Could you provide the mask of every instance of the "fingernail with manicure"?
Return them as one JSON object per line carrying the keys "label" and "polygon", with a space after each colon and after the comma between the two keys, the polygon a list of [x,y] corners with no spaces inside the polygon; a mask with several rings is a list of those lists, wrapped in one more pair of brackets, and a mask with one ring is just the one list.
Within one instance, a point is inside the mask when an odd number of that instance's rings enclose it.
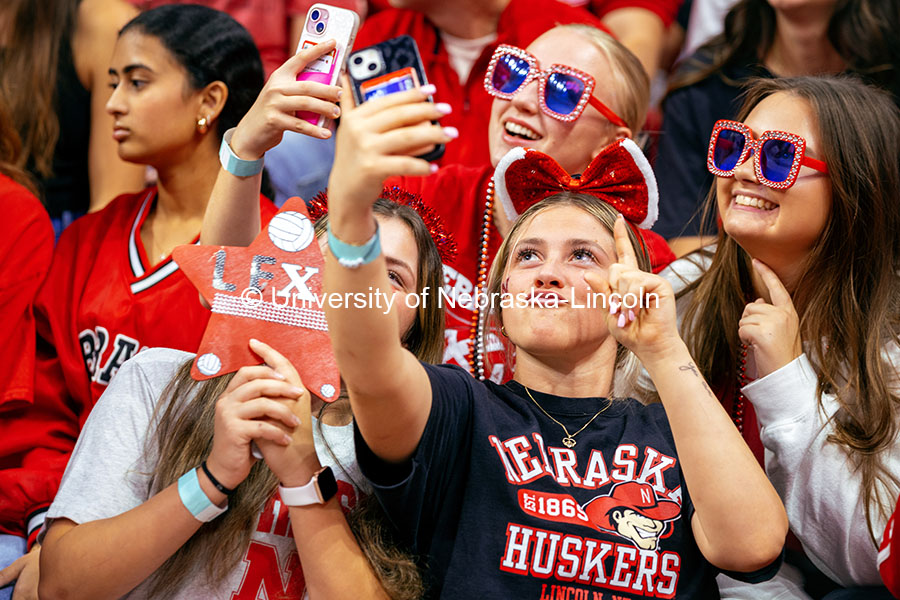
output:
{"label": "fingernail with manicure", "polygon": [[419,88],[421,92],[425,95],[433,95],[436,91],[436,86],[433,84],[429,84],[422,86]]}
{"label": "fingernail with manicure", "polygon": [[626,317],[624,313],[621,313],[618,318],[617,325],[619,328],[623,328],[625,326],[626,322]]}
{"label": "fingernail with manicure", "polygon": [[336,117],[340,116],[340,107],[335,106],[333,110],[333,114],[335,118]]}
{"label": "fingernail with manicure", "polygon": [[443,133],[451,139],[455,139],[459,137],[459,133],[457,128],[449,126],[443,128]]}
{"label": "fingernail with manicure", "polygon": [[628,318],[629,322],[634,321],[636,317],[634,312],[633,310],[629,310],[628,313]]}
{"label": "fingernail with manicure", "polygon": [[283,437],[283,442],[285,445],[289,445],[291,443],[291,439],[292,439],[289,435],[285,434]]}
{"label": "fingernail with manicure", "polygon": [[305,390],[302,388],[294,386],[292,386],[290,390],[292,394],[293,394],[299,397],[303,394]]}
{"label": "fingernail with manicure", "polygon": [[291,420],[294,426],[298,426],[302,423],[301,422],[300,418],[294,415]]}
{"label": "fingernail with manicure", "polygon": [[450,104],[441,102],[442,103],[436,103],[435,106],[436,110],[442,114],[449,114],[452,112],[452,108]]}
{"label": "fingernail with manicure", "polygon": [[337,99],[340,100],[342,96],[343,92],[343,90],[339,89],[337,92]]}
{"label": "fingernail with manicure", "polygon": [[432,163],[431,165],[430,163],[430,173],[435,173],[439,170],[439,166],[436,164]]}

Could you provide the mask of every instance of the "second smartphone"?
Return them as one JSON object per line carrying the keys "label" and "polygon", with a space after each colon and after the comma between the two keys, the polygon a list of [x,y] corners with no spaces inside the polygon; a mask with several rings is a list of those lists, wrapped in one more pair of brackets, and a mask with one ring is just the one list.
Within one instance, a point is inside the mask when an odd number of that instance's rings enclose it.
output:
{"label": "second smartphone", "polygon": [[[354,99],[357,105],[374,98],[419,87],[428,83],[419,52],[414,39],[406,34],[354,52],[349,56],[347,69],[351,82]],[[444,145],[440,144],[419,158],[431,161],[439,159],[444,154]]]}

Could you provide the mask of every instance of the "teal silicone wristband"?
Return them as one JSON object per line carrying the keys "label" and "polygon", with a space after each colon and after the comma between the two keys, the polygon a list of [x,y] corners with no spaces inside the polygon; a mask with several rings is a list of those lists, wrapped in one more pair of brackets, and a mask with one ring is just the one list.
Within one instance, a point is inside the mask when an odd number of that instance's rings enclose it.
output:
{"label": "teal silicone wristband", "polygon": [[262,171],[264,164],[264,159],[262,158],[255,160],[244,160],[236,156],[230,146],[231,139],[236,128],[231,128],[225,132],[220,148],[219,155],[220,161],[224,169],[235,176],[246,177],[256,175]]}
{"label": "teal silicone wristband", "polygon": [[327,226],[328,240],[328,247],[332,254],[338,261],[341,265],[347,268],[357,268],[363,265],[371,262],[381,254],[380,237],[380,228],[376,221],[376,231],[372,238],[364,244],[360,246],[348,244],[338,239],[332,232],[330,221]]}
{"label": "teal silicone wristband", "polygon": [[196,468],[190,470],[178,479],[178,491],[181,501],[191,514],[198,520],[202,522],[206,522],[210,521],[227,510],[227,504],[223,507],[216,506],[209,498],[201,488]]}

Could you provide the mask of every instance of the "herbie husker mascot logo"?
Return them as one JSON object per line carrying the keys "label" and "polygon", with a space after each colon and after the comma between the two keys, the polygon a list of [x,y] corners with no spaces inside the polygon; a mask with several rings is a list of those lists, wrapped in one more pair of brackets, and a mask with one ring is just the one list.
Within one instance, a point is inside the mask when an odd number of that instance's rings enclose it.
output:
{"label": "herbie husker mascot logo", "polygon": [[680,518],[681,506],[677,502],[658,498],[652,486],[646,483],[631,481],[615,485],[607,496],[598,496],[586,504],[583,509],[593,524],[600,530],[609,532],[630,540],[639,548],[645,550],[659,550],[659,539],[670,536],[673,528],[671,521]]}

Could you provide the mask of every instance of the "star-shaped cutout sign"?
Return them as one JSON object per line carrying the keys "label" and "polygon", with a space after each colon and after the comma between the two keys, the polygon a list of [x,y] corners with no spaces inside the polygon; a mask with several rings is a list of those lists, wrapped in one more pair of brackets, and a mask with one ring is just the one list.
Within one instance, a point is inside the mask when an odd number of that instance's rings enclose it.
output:
{"label": "star-shaped cutout sign", "polygon": [[173,258],[209,304],[212,312],[191,371],[193,379],[203,380],[238,370],[241,366],[261,364],[261,360],[249,348],[249,339],[255,338],[282,352],[295,366],[304,384],[312,393],[326,401],[337,400],[340,382],[339,371],[331,348],[323,306],[323,283],[324,259],[315,238],[313,224],[302,199],[290,198],[249,247],[184,245],[174,249]]}

